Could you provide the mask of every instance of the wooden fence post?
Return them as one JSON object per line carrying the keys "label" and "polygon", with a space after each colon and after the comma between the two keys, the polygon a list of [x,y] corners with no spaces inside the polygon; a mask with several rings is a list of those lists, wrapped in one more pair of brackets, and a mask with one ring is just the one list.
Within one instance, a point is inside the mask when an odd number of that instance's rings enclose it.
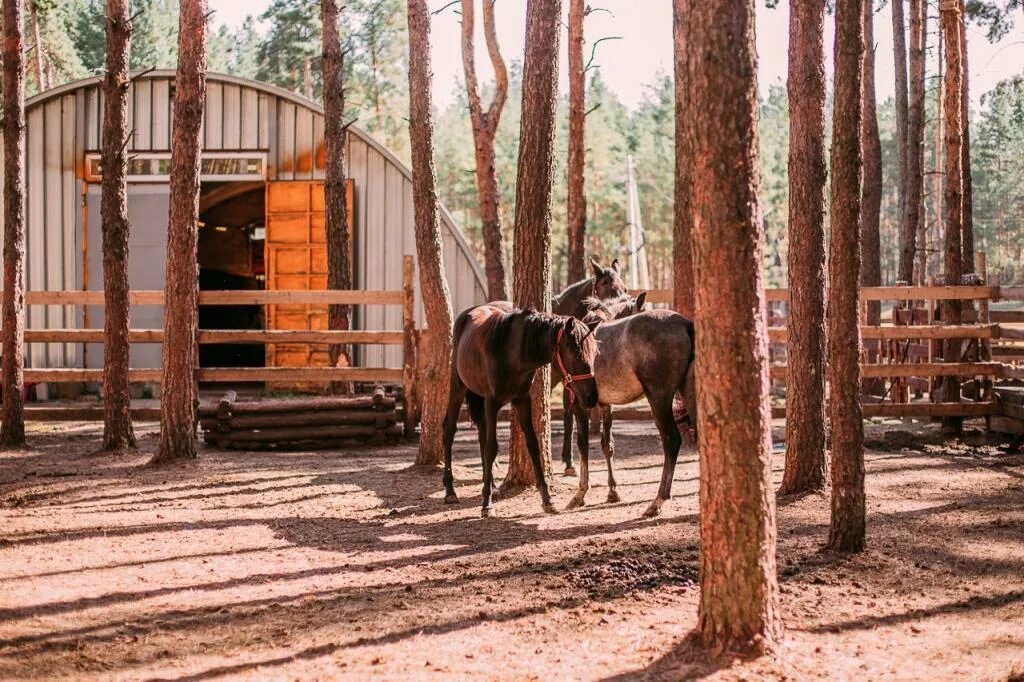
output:
{"label": "wooden fence post", "polygon": [[403,375],[402,379],[404,395],[404,432],[406,438],[411,438],[414,434],[416,422],[415,416],[418,399],[416,384],[417,373],[415,307],[414,288],[415,266],[413,256],[407,254],[403,259],[403,330],[404,334],[403,349]]}

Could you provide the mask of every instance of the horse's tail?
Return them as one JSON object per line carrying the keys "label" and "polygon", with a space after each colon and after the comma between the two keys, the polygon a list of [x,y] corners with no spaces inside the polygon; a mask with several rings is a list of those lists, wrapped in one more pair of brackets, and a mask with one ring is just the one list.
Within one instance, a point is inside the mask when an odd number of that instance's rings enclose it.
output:
{"label": "horse's tail", "polygon": [[678,401],[673,402],[673,413],[680,433],[685,433],[687,425],[690,429],[695,443],[697,439],[697,419],[695,367],[695,345],[694,326],[691,321],[687,320],[690,337],[690,350],[687,363],[687,370],[681,383],[677,388]]}
{"label": "horse's tail", "polygon": [[484,414],[484,401],[483,397],[470,391],[466,391],[466,401],[469,411],[471,419],[475,426],[483,424]]}

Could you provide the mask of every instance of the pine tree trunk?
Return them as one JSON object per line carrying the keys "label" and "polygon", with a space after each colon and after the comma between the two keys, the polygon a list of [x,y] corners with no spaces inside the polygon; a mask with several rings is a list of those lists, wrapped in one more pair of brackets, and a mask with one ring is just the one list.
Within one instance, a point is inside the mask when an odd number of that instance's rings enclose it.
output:
{"label": "pine tree trunk", "polygon": [[2,424],[0,428],[0,447],[17,447],[25,444],[24,397],[25,266],[25,184],[24,175],[25,153],[25,71],[23,33],[24,24],[22,0],[3,0],[3,109],[4,187],[3,295],[2,354],[0,361],[2,368]]}
{"label": "pine tree trunk", "polygon": [[[325,204],[328,290],[346,290],[352,288],[350,242],[348,223],[345,169],[345,145],[346,127],[343,120],[345,104],[343,55],[338,28],[340,14],[337,0],[322,0],[321,8],[323,32],[322,41],[325,128],[324,132],[326,159],[324,192]],[[328,307],[328,328],[332,330],[349,330],[350,306],[333,304]],[[348,346],[338,344],[329,347],[329,359],[331,366],[347,366],[351,365]],[[337,391],[344,389],[344,384],[338,381],[333,388]]]}
{"label": "pine tree trunk", "polygon": [[36,94],[40,93],[48,89],[45,76],[43,44],[39,21],[38,8],[35,0],[28,0],[32,24],[34,45],[33,48],[34,55],[33,64],[34,68],[33,73],[35,82]]}
{"label": "pine tree trunk", "polygon": [[764,234],[759,205],[756,66],[754,39],[754,2],[737,3],[726,0],[709,0],[693,3],[689,14],[688,79],[691,88],[694,228],[692,233],[696,288],[696,342],[700,468],[701,589],[698,624],[705,645],[714,652],[757,653],[771,648],[781,633],[775,560],[774,497],[771,480],[771,445],[766,316],[762,268]]}
{"label": "pine tree trunk", "polygon": [[921,230],[928,237],[921,240],[922,245],[932,244],[931,250],[923,249],[920,258],[921,284],[927,281],[929,271],[934,274],[942,272],[944,255],[942,245],[944,241],[944,162],[945,136],[944,99],[945,83],[943,74],[944,56],[944,43],[940,27],[936,36],[936,72],[934,93],[936,100],[933,146],[933,164],[930,178],[932,182],[931,199],[933,220],[929,221],[926,207],[922,212],[923,216]]}
{"label": "pine tree trunk", "polygon": [[905,0],[891,0],[895,81],[895,103],[897,158],[897,186],[898,194],[897,213],[898,233],[900,241],[900,252],[906,246],[905,242],[909,237],[912,250],[914,235],[908,232],[905,225],[907,188],[907,160],[908,90],[906,29],[904,14]]}
{"label": "pine tree trunk", "polygon": [[789,72],[787,86],[790,116],[789,179],[789,225],[788,276],[790,293],[788,331],[786,461],[780,494],[791,494],[823,489],[827,481],[825,407],[825,196],[826,174],[824,131],[826,96],[823,29],[825,0],[791,0],[790,12]]}
{"label": "pine tree trunk", "polygon": [[[925,61],[924,49],[925,31],[925,0],[909,0],[909,92],[907,126],[906,183],[907,192],[904,204],[903,228],[897,281],[909,284],[915,283],[914,272],[915,244],[922,226],[924,135]],[[925,246],[923,240],[917,247],[923,250]]]}
{"label": "pine tree trunk", "polygon": [[568,22],[569,119],[567,210],[568,230],[568,271],[567,284],[579,281],[586,277],[585,262],[586,200],[584,190],[585,151],[585,90],[584,37],[583,23],[586,12],[584,0],[570,0]]}
{"label": "pine tree trunk", "polygon": [[[880,233],[881,205],[883,189],[882,164],[882,154],[877,115],[875,76],[873,0],[863,0],[863,12],[865,52],[863,62],[863,114],[862,125],[863,175],[861,229],[863,256],[860,278],[861,286],[881,286],[881,254]],[[881,321],[881,301],[868,301],[867,306],[867,325],[878,325]]]}
{"label": "pine tree trunk", "polygon": [[828,319],[829,347],[828,381],[830,386],[832,510],[828,547],[836,551],[856,552],[863,550],[865,537],[865,510],[862,412],[859,399],[860,387],[859,271],[861,262],[860,226],[862,177],[861,162],[862,80],[864,55],[863,0],[836,0],[834,103],[831,167],[831,232],[829,266]]}
{"label": "pine tree trunk", "polygon": [[166,274],[165,285],[163,367],[161,393],[161,432],[157,452],[151,462],[158,464],[196,457],[197,362],[198,272],[197,254],[201,140],[200,133],[205,103],[207,55],[207,0],[181,0],[179,12],[179,53],[175,89]]}
{"label": "pine tree trunk", "polygon": [[495,28],[493,0],[483,0],[483,22],[485,39],[495,74],[495,92],[491,105],[485,113],[482,107],[475,69],[474,24],[474,0],[462,0],[462,53],[473,137],[482,232],[489,301],[507,300],[506,277],[504,264],[500,206],[500,191],[497,183],[494,146],[496,133],[508,91],[507,71],[499,49]]}
{"label": "pine tree trunk", "polygon": [[130,224],[128,220],[126,179],[127,169],[129,62],[132,28],[128,0],[106,0],[106,68],[103,80],[104,108],[102,147],[102,168],[101,207],[105,319],[103,376],[104,422],[103,449],[113,453],[136,446],[131,417],[131,400],[128,376],[130,350],[129,337],[130,315],[128,269]]}
{"label": "pine tree trunk", "polygon": [[[513,302],[520,307],[530,306],[540,310],[551,310],[550,286],[551,200],[553,172],[555,121],[558,85],[558,53],[561,22],[561,0],[529,0],[527,6],[525,56],[523,71],[520,142],[517,177],[513,269]],[[531,391],[533,420],[541,450],[541,458],[545,473],[550,472],[550,417],[548,403],[551,369],[547,366],[538,372]],[[537,483],[521,430],[513,423],[509,454],[509,468],[501,489],[508,490]]]}
{"label": "pine tree trunk", "polygon": [[442,239],[440,230],[435,182],[431,88],[430,13],[427,0],[408,0],[410,116],[409,114],[416,244],[421,294],[428,328],[424,345],[425,351],[419,357],[421,384],[421,434],[416,464],[436,465],[443,461],[443,427],[449,392],[449,364],[452,352],[452,307],[442,257]]}
{"label": "pine tree trunk", "polygon": [[688,69],[688,37],[690,10],[690,0],[674,0],[673,7],[675,128],[675,192],[674,201],[673,302],[675,310],[685,316],[692,319],[694,315],[694,276],[692,246],[693,213],[692,204],[692,183],[691,172],[693,161],[689,127],[690,119]]}
{"label": "pine tree trunk", "polygon": [[973,188],[970,152],[970,124],[969,73],[968,50],[966,34],[966,16],[964,12],[964,1],[960,0],[960,10],[962,19],[960,23],[960,42],[962,69],[961,118],[962,126],[962,225],[962,273],[966,274],[975,273],[975,250],[973,224]]}
{"label": "pine tree trunk", "polygon": [[[940,18],[945,47],[945,75],[944,125],[945,137],[944,221],[945,281],[946,285],[960,285],[963,253],[961,239],[963,224],[963,178],[962,119],[963,71],[961,37],[962,14],[959,0],[942,0]],[[943,303],[944,324],[955,325],[961,323],[962,305],[960,300],[948,300]],[[954,375],[944,378],[943,402],[960,402],[960,379]],[[945,343],[946,362],[960,362],[961,343],[959,339],[948,339]],[[959,430],[962,424],[962,418],[947,418],[943,421],[947,428]]]}

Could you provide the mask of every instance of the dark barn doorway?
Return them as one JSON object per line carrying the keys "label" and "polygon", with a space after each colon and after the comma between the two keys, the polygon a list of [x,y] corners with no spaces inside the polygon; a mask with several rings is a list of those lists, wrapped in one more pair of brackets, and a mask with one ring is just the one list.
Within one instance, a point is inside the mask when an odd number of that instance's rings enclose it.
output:
{"label": "dark barn doorway", "polygon": [[[265,186],[263,182],[203,182],[201,189],[198,255],[200,290],[264,290]],[[199,329],[218,329],[258,330],[265,328],[263,305],[247,306],[199,306]],[[199,346],[200,367],[265,367],[264,344],[212,344]]]}

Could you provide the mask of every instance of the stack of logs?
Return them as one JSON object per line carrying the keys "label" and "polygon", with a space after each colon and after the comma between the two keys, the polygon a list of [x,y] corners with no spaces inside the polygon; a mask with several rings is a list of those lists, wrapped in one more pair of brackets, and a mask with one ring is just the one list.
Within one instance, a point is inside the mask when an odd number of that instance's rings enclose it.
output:
{"label": "stack of logs", "polygon": [[201,406],[199,413],[205,441],[215,447],[245,450],[294,450],[342,447],[398,441],[403,432],[399,420],[396,397],[378,385],[371,395],[243,402],[237,402],[236,392],[230,391],[218,404]]}

